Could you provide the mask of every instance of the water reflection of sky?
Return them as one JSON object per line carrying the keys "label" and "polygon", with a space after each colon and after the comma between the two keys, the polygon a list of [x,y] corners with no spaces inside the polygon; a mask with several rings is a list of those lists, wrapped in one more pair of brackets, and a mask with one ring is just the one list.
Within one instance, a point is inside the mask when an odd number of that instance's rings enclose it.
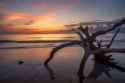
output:
{"label": "water reflection of sky", "polygon": [[[13,80],[17,79],[18,80],[29,80],[33,79],[38,81],[39,80],[43,81],[42,82],[46,80],[51,81],[49,77],[49,74],[45,67],[44,68],[43,63],[48,56],[51,50],[51,48],[32,48],[30,49],[6,49],[0,50],[0,80],[6,80],[8,79]],[[80,47],[70,47],[63,49],[56,53],[56,54],[55,58],[51,61],[50,65],[53,70],[55,74],[56,80],[61,81],[61,80],[65,80],[67,82],[71,81],[75,82],[77,79],[77,72],[82,54],[84,52],[82,52]],[[125,76],[125,74],[123,73],[118,72],[117,70],[113,70],[112,72],[111,70],[111,75],[112,75],[114,80],[123,80]],[[92,70],[93,66],[93,63],[92,58],[91,56],[87,62],[86,67],[84,71],[84,72],[88,73]],[[124,54],[119,54],[113,57],[117,58],[116,59],[116,61],[120,62],[120,63],[123,67],[125,62],[124,59],[125,59]],[[105,76],[103,73],[98,79],[99,80],[111,80]],[[24,64],[19,66],[17,62],[19,60],[23,60],[24,62]]]}
{"label": "water reflection of sky", "polygon": [[[77,73],[77,72],[81,58],[83,53],[80,47],[70,47],[63,49],[56,53],[55,57],[54,58],[50,63],[50,67],[53,69],[56,79],[57,80],[51,81],[48,70],[43,66],[43,62],[44,62],[47,57],[48,59],[49,54],[52,49],[52,47],[47,46],[49,47],[39,48],[26,48],[16,49],[0,49],[0,80],[34,80],[34,82],[39,81],[47,83],[55,82],[59,82],[63,80],[63,82],[74,82],[74,83],[78,80]],[[113,80],[124,80],[125,74],[125,73],[122,73],[114,69],[115,70],[110,71],[112,76]],[[113,56],[116,60],[116,61],[120,63],[121,66],[125,67],[125,58],[124,54],[113,54]],[[86,76],[92,70],[93,66],[93,57],[90,57],[88,61],[87,62],[85,70]],[[112,47],[119,48],[121,48],[125,46],[125,43],[118,42],[114,42]],[[104,74],[103,74],[99,76],[98,80],[105,80],[112,81]],[[23,59],[24,63],[25,64],[19,65],[18,66],[18,61]],[[42,44],[43,45],[45,44],[43,43],[39,43],[38,45]],[[122,36],[123,38],[124,40],[124,36]]]}
{"label": "water reflection of sky", "polygon": [[78,39],[78,36],[75,34],[19,34],[13,35],[15,34],[11,34],[7,35],[0,35],[0,40],[10,40],[23,41],[27,41],[40,40],[71,40]]}

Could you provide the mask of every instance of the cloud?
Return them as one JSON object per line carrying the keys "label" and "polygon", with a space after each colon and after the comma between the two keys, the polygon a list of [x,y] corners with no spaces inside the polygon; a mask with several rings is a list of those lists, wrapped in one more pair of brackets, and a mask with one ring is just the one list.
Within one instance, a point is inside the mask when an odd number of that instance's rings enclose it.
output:
{"label": "cloud", "polygon": [[9,20],[26,20],[28,17],[30,20],[31,15],[26,13],[13,12],[11,13],[7,15],[6,14],[6,19]]}
{"label": "cloud", "polygon": [[46,30],[45,26],[46,27],[48,28],[52,27],[53,22],[55,19],[55,13],[52,12],[41,15],[34,15],[29,13],[13,12],[9,13],[11,14],[1,14],[1,18],[5,21],[1,23],[0,24],[0,33],[3,33],[1,32],[6,33],[33,33],[37,31],[37,32],[39,31]]}
{"label": "cloud", "polygon": [[3,24],[0,24],[0,34],[8,34],[12,32],[7,31],[10,29],[7,29],[9,25],[5,24],[7,25]]}
{"label": "cloud", "polygon": [[64,11],[68,11],[74,7],[79,0],[45,0],[37,1],[37,0],[33,2],[32,1],[27,3],[22,4],[29,7],[31,7],[33,9],[37,9],[35,10],[39,9],[40,11],[44,11],[42,13],[51,11],[55,12]]}
{"label": "cloud", "polygon": [[[51,28],[59,26],[63,26],[61,24],[57,24],[58,17],[59,15],[58,13],[62,12],[64,13],[66,11],[70,11],[73,7],[75,2],[76,4],[77,0],[43,0],[39,1],[41,0],[37,0],[33,1],[35,0],[26,1],[26,0],[24,2],[19,1],[19,2],[16,0],[1,0],[0,3],[0,11],[1,9],[0,16],[0,27],[1,33],[3,32],[10,33],[8,32],[15,33],[21,33],[33,31],[38,31],[45,30],[51,27]],[[20,9],[18,8],[19,6],[17,7],[18,10],[22,10],[21,11],[12,10],[11,8],[11,10],[9,9],[12,7],[16,8],[17,4],[21,5],[22,6],[26,8],[22,9],[24,8]],[[26,9],[29,8],[32,10],[30,11],[22,11],[25,9]],[[8,7],[11,5],[13,5],[10,8]]]}

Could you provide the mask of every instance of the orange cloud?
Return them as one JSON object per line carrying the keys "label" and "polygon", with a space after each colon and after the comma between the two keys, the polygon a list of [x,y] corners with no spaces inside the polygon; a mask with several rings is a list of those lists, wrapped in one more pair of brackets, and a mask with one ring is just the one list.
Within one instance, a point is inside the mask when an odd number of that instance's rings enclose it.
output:
{"label": "orange cloud", "polygon": [[23,19],[24,20],[32,16],[28,15],[30,14],[20,13],[12,13],[7,16],[6,17],[7,20],[22,20]]}
{"label": "orange cloud", "polygon": [[15,12],[11,13],[8,15],[7,15],[5,19],[6,19],[6,21],[3,25],[5,31],[6,30],[7,32],[22,33],[34,33],[39,32],[37,33],[44,31],[49,31],[59,29],[56,27],[60,27],[62,26],[61,24],[57,24],[56,21],[56,14],[52,12],[42,15],[34,15],[26,13],[13,13]]}

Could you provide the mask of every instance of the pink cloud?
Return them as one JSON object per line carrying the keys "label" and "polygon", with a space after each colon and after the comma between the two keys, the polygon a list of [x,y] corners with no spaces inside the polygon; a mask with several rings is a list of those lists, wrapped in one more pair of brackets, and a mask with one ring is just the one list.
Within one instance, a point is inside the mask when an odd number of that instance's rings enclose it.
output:
{"label": "pink cloud", "polygon": [[39,9],[41,12],[43,9],[43,14],[45,12],[54,11],[52,12],[63,11],[67,11],[71,9],[72,7],[73,9],[74,4],[77,3],[77,0],[57,0],[51,1],[53,0],[49,1],[48,0],[46,1],[42,2],[44,1],[39,2],[31,3],[26,4],[28,3],[24,4],[25,5],[35,9]]}

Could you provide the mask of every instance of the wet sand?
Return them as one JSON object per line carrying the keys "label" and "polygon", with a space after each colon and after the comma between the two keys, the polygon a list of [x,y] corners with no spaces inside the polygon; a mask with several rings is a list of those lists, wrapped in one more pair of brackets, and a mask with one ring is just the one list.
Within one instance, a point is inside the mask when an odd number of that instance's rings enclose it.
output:
{"label": "wet sand", "polygon": [[[82,57],[83,52],[84,53],[80,47],[68,47],[63,49],[56,53],[54,58],[50,63],[49,65],[53,72],[55,78],[53,81],[52,76],[52,72],[49,71],[43,64],[43,63],[48,57],[52,49],[52,47],[48,47],[44,48],[31,48],[23,49],[25,48],[17,49],[1,49],[0,52],[0,83],[78,83],[79,79],[77,75],[77,73],[80,61]],[[113,70],[112,72],[111,70],[111,74],[113,78],[114,79],[110,79],[103,74],[99,76],[100,77],[96,80],[92,80],[88,79],[88,81],[84,79],[85,83],[107,83],[117,83],[121,81],[121,83],[124,83],[125,74],[117,71],[118,70]],[[92,58],[91,56],[86,65],[87,65],[85,71],[84,71],[86,74],[90,72],[92,70],[93,66],[93,56]],[[117,57],[117,60],[120,60],[121,66],[122,64],[123,66],[125,57],[122,56],[122,54]],[[24,63],[20,65],[17,63],[21,60],[25,62]]]}

